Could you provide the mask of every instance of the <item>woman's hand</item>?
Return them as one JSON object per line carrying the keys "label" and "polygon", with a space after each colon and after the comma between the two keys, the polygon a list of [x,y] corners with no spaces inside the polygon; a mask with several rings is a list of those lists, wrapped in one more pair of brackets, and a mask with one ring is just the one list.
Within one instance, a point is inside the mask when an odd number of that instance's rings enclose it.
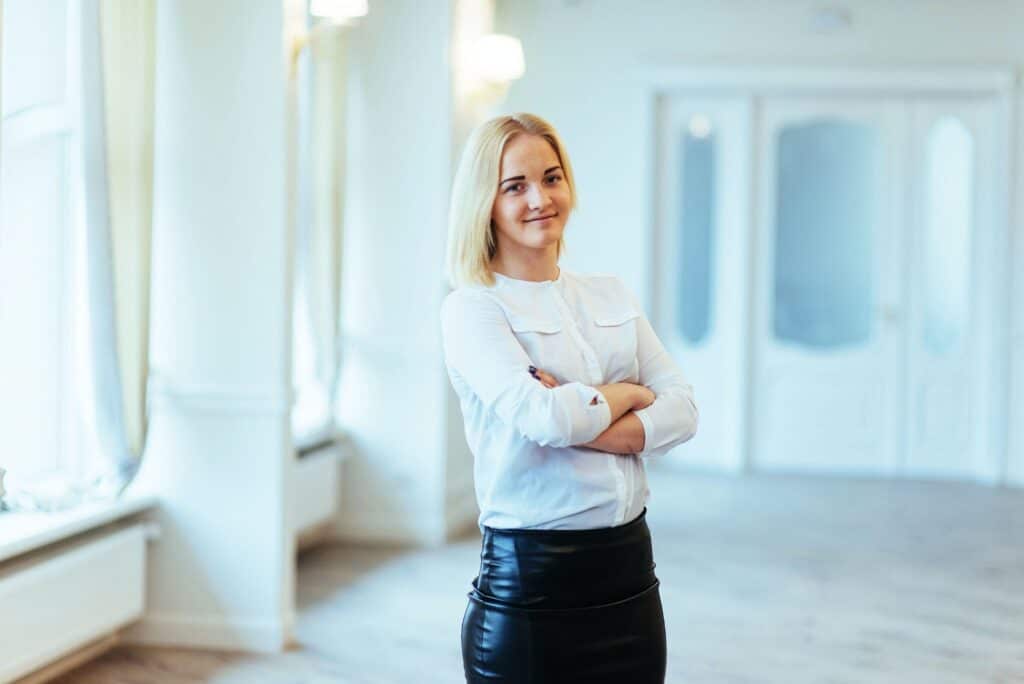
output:
{"label": "woman's hand", "polygon": [[546,388],[553,388],[559,386],[560,383],[557,382],[553,376],[531,365],[529,367],[529,371],[532,376],[543,384]]}
{"label": "woman's hand", "polygon": [[[596,387],[603,394],[612,407],[613,421],[628,411],[634,411],[643,409],[649,406],[654,402],[656,397],[652,390],[642,385],[624,382],[598,386]],[[559,387],[560,383],[550,374],[531,365],[528,370],[532,376],[547,388]]]}

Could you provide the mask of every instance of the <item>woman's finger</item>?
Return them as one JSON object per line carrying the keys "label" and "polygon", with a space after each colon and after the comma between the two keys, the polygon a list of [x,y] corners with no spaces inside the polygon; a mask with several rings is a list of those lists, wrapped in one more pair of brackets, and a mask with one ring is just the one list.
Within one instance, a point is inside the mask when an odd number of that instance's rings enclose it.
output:
{"label": "woman's finger", "polygon": [[548,388],[553,388],[558,386],[559,384],[555,378],[549,374],[531,365],[528,370],[532,376]]}
{"label": "woman's finger", "polygon": [[545,372],[538,369],[537,373],[542,382],[546,387],[551,388],[557,387],[559,384],[555,378],[549,374]]}

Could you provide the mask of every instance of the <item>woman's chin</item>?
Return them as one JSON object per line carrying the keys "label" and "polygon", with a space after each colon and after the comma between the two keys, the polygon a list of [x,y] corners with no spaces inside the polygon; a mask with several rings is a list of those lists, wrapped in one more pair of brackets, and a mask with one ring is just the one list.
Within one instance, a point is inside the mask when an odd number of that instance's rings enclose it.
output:
{"label": "woman's chin", "polygon": [[538,246],[546,246],[557,242],[563,236],[563,231],[561,226],[552,226],[547,228],[538,227],[533,230],[535,230],[532,241]]}
{"label": "woman's chin", "polygon": [[538,240],[534,242],[533,247],[538,250],[543,249],[548,249],[558,244],[558,242],[561,235],[560,233],[555,236],[550,236],[543,240]]}

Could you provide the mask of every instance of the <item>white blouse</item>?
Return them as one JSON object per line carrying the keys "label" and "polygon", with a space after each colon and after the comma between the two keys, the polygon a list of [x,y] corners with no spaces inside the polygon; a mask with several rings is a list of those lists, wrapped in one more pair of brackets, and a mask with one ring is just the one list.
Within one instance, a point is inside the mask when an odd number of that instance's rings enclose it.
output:
{"label": "white blouse", "polygon": [[[458,288],[446,297],[441,312],[446,368],[461,405],[468,443],[474,456],[474,483],[480,514],[477,524],[494,528],[583,529],[616,526],[632,520],[641,513],[650,495],[642,457],[657,456],[694,436],[699,418],[691,386],[656,336],[637,301],[615,276],[574,274],[561,270],[557,280],[538,282],[514,279],[496,273],[494,287],[473,286]],[[595,439],[610,426],[611,411],[596,386],[620,382],[643,384],[656,394],[655,403],[635,413],[643,425],[646,445],[640,454],[616,455],[579,446]],[[529,374],[530,364],[552,375],[561,384],[550,390]]]}

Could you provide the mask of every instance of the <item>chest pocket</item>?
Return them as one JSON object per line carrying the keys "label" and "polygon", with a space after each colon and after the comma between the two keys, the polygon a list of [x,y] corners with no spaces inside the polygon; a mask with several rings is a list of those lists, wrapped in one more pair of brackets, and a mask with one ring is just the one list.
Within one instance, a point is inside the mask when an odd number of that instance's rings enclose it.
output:
{"label": "chest pocket", "polygon": [[513,333],[534,365],[556,376],[554,360],[564,356],[564,338],[561,321],[555,318],[528,312],[519,312],[506,310],[505,314]]}
{"label": "chest pocket", "polygon": [[636,323],[640,313],[630,307],[611,307],[594,313],[592,332],[595,350],[601,362],[606,383],[623,382],[638,382],[637,340]]}

